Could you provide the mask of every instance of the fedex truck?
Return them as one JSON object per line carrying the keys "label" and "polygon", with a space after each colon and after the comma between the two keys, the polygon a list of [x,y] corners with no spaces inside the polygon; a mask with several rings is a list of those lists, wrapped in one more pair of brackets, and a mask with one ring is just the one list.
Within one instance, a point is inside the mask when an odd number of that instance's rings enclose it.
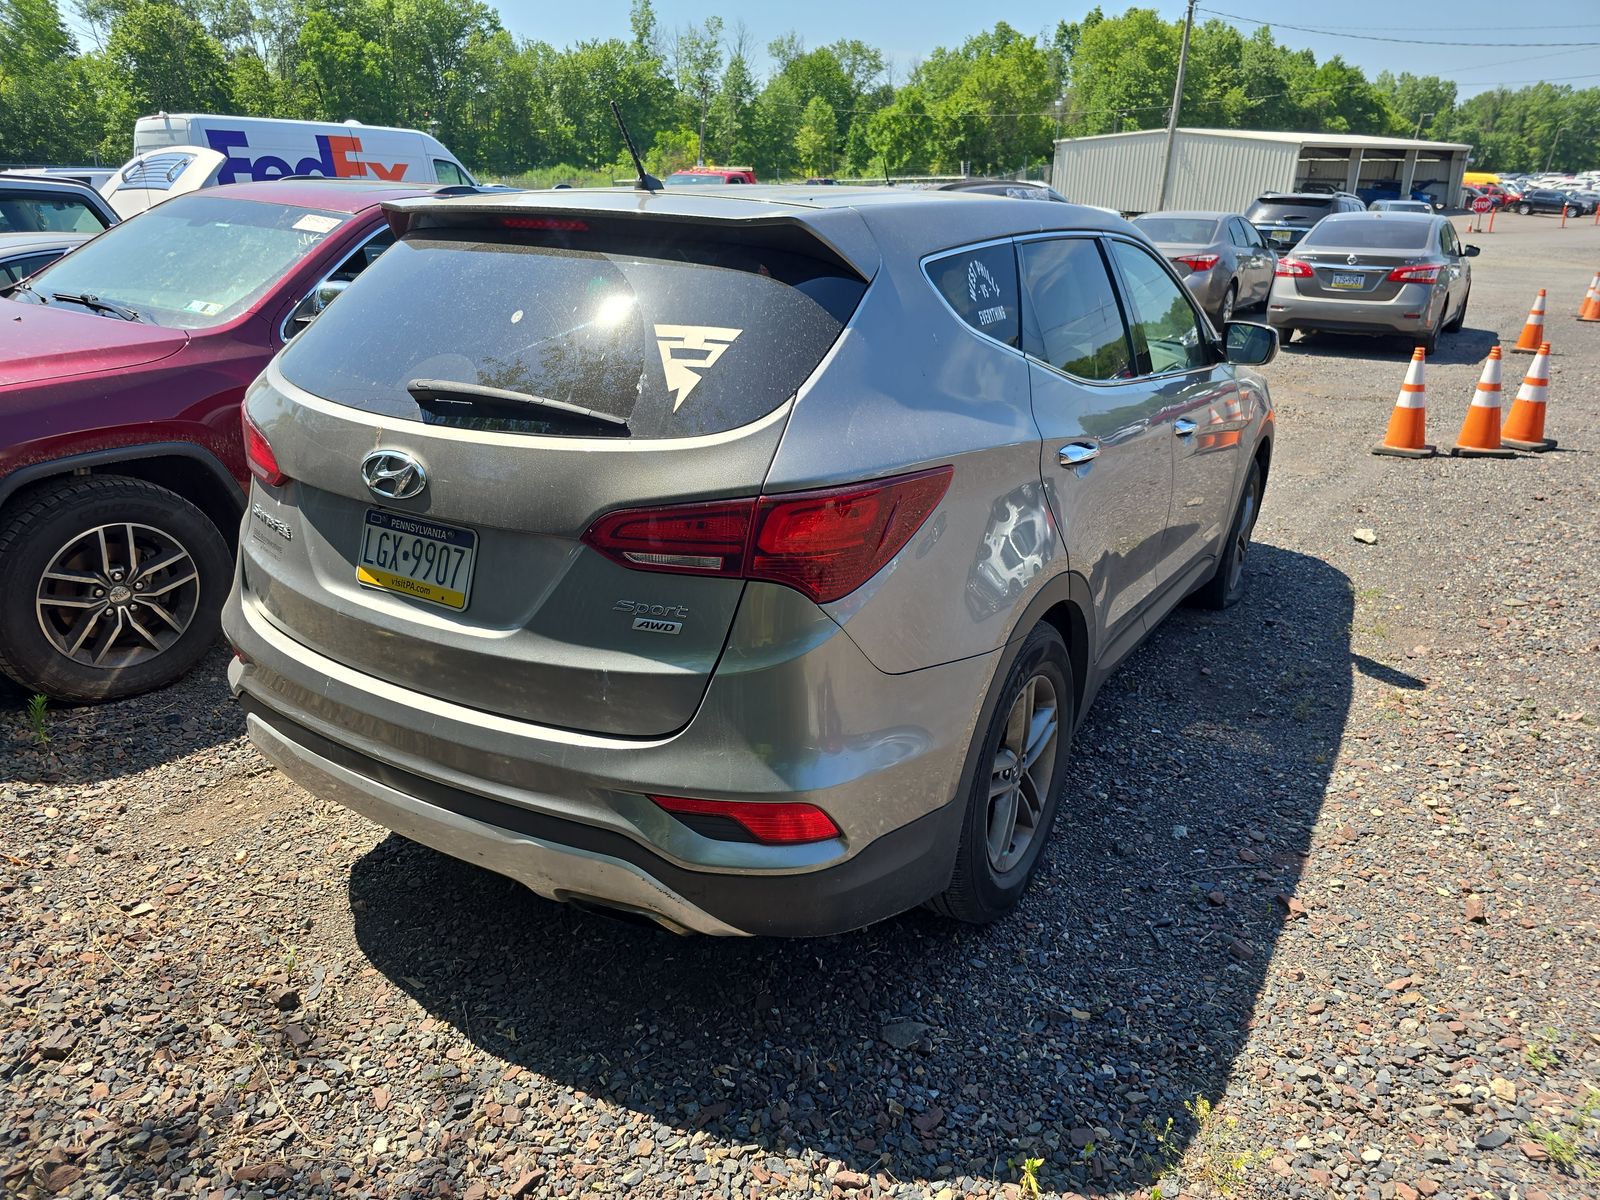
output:
{"label": "fedex truck", "polygon": [[455,156],[436,139],[417,130],[375,126],[213,115],[165,113],[138,119],[134,133],[135,157],[113,174],[100,191],[124,219],[172,196],[212,185],[265,180],[300,175],[469,185],[475,181]]}

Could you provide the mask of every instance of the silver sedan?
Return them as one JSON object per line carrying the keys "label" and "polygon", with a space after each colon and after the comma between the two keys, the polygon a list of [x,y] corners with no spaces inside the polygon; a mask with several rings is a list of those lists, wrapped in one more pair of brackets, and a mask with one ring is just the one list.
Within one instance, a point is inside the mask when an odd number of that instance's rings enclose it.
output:
{"label": "silver sedan", "polygon": [[1440,334],[1460,329],[1465,318],[1471,285],[1470,258],[1480,253],[1476,246],[1462,245],[1451,222],[1443,217],[1399,212],[1332,214],[1319,222],[1293,250],[1279,260],[1267,316],[1287,341],[1297,332],[1321,331],[1407,337],[1433,354]]}
{"label": "silver sedan", "polygon": [[1216,211],[1166,211],[1142,215],[1133,222],[1170,261],[1190,291],[1219,329],[1233,318],[1234,313],[1266,304],[1272,287],[1277,256],[1254,227],[1238,214]]}

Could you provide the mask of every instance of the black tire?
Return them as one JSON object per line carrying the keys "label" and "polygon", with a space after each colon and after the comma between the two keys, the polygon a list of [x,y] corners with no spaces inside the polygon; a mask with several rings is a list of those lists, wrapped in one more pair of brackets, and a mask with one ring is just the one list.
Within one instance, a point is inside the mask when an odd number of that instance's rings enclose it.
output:
{"label": "black tire", "polygon": [[1444,326],[1445,331],[1451,333],[1459,332],[1463,328],[1470,298],[1470,287],[1464,296],[1459,310],[1455,317]]}
{"label": "black tire", "polygon": [[[1064,782],[1076,712],[1072,668],[1066,645],[1056,628],[1042,623],[1031,630],[1003,682],[987,730],[975,749],[976,757],[952,880],[945,892],[929,901],[927,906],[946,917],[973,924],[987,924],[1014,910],[1034,875],[1053,822]],[[1014,861],[1004,862],[1017,844],[1013,840],[1001,854],[1003,869],[997,869],[991,850],[991,819],[996,801],[991,790],[1001,783],[1001,761],[1010,740],[1013,711],[1022,700],[1025,687],[1044,680],[1053,694],[1055,728],[1048,770],[1038,773],[1046,782],[1027,787],[1029,780],[1019,776],[1014,789],[1019,803],[1026,792],[1039,798],[1026,844],[1016,849]],[[1012,819],[1014,837],[1019,818]],[[1044,690],[1036,684],[1034,695]]]}
{"label": "black tire", "polygon": [[1524,202],[1516,206],[1516,211],[1523,216],[1530,215],[1533,210],[1530,204]]}
{"label": "black tire", "polygon": [[1223,330],[1227,323],[1233,319],[1237,311],[1237,301],[1239,290],[1239,283],[1235,280],[1230,282],[1218,314],[1218,331]]}
{"label": "black tire", "polygon": [[1263,480],[1259,462],[1252,462],[1214,575],[1190,596],[1191,602],[1197,606],[1214,610],[1223,610],[1238,602],[1246,591],[1243,570],[1263,494]]}
{"label": "black tire", "polygon": [[[65,702],[92,703],[121,698],[165,686],[191,669],[216,640],[220,610],[230,586],[234,567],[229,545],[208,517],[177,494],[148,482],[120,476],[75,477],[28,493],[0,518],[0,574],[9,584],[0,595],[0,670],[26,689]],[[95,594],[97,579],[102,605],[90,620],[72,599]],[[81,630],[86,639],[76,658],[51,638],[74,639]],[[97,666],[87,660],[103,642],[105,661]],[[103,544],[94,535],[101,527],[117,527]]]}
{"label": "black tire", "polygon": [[1415,345],[1422,348],[1426,357],[1431,359],[1436,355],[1440,336],[1440,328],[1436,326],[1425,335],[1419,336],[1414,339]]}

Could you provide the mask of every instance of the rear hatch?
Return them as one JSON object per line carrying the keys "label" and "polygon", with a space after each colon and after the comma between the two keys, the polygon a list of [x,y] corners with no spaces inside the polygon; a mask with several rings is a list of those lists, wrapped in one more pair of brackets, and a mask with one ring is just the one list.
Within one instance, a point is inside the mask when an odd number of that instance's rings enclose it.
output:
{"label": "rear hatch", "polygon": [[1134,223],[1157,247],[1161,254],[1169,260],[1181,278],[1199,270],[1209,270],[1220,260],[1216,251],[1219,240],[1217,219],[1212,218],[1173,217],[1159,215],[1139,217]]}
{"label": "rear hatch", "polygon": [[1432,284],[1438,259],[1433,252],[1433,222],[1424,216],[1388,215],[1340,217],[1322,226],[1300,243],[1292,256],[1312,269],[1312,275],[1293,278],[1298,294],[1323,298],[1342,298],[1365,301],[1385,301],[1395,298],[1408,283]]}
{"label": "rear hatch", "polygon": [[[246,402],[288,481],[255,489],[264,517],[247,523],[245,590],[289,636],[359,670],[425,694],[526,721],[605,734],[648,737],[675,732],[692,718],[725,643],[744,585],[736,578],[636,571],[581,540],[601,516],[622,509],[667,509],[759,493],[795,397],[836,342],[867,288],[864,278],[797,222],[700,224],[565,213],[558,209],[461,211],[442,205],[412,212],[412,229],[281,355]],[[714,521],[691,512],[675,519],[714,543]]]}
{"label": "rear hatch", "polygon": [[1281,249],[1296,245],[1316,223],[1333,211],[1333,200],[1331,196],[1279,197],[1266,196],[1254,202],[1245,214],[1248,221],[1255,226],[1273,248]]}

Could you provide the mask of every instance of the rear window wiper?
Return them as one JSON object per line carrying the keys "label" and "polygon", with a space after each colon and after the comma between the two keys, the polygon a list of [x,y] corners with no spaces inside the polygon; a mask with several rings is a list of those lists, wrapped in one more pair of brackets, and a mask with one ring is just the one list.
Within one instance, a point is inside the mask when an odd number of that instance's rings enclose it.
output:
{"label": "rear window wiper", "polygon": [[93,294],[85,293],[69,293],[55,292],[50,294],[51,300],[78,304],[97,312],[107,313],[128,321],[139,322],[144,319],[134,308],[102,300]]}
{"label": "rear window wiper", "polygon": [[526,420],[542,418],[597,427],[598,432],[611,436],[628,436],[631,432],[627,421],[620,417],[560,401],[514,390],[467,382],[420,378],[407,382],[407,390],[422,408],[442,415],[472,413],[483,416]]}

